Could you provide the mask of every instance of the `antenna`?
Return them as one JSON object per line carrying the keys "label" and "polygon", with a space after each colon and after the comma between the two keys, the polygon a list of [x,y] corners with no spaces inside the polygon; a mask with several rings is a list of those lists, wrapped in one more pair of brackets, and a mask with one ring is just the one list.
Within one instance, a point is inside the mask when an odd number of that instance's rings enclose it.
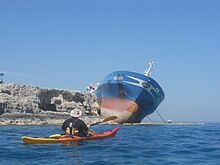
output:
{"label": "antenna", "polygon": [[155,62],[149,62],[149,68],[144,71],[144,75],[146,76],[150,76],[151,73],[150,72],[151,68],[155,66],[154,63]]}

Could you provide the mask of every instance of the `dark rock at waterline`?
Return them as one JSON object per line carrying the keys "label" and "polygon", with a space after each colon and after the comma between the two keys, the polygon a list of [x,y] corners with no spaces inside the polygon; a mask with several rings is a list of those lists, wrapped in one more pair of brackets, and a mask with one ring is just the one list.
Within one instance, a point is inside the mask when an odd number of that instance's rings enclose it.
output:
{"label": "dark rock at waterline", "polygon": [[[36,114],[32,114],[28,113],[24,114],[18,113],[4,113],[4,114],[0,116],[0,125],[40,125],[53,124],[57,124],[62,125],[62,124],[65,120],[66,119],[70,117],[68,113],[62,114],[64,113],[57,113],[59,114],[48,113],[42,114],[44,113]],[[100,121],[101,117],[99,116],[83,116],[79,118],[83,119],[87,124],[94,123]]]}

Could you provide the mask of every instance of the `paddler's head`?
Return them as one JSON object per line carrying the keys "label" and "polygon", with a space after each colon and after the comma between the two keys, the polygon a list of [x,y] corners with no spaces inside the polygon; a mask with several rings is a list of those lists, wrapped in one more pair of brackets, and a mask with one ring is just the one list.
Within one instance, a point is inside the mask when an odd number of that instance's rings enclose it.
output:
{"label": "paddler's head", "polygon": [[70,114],[71,117],[79,118],[82,114],[82,111],[78,109],[75,109],[71,111]]}

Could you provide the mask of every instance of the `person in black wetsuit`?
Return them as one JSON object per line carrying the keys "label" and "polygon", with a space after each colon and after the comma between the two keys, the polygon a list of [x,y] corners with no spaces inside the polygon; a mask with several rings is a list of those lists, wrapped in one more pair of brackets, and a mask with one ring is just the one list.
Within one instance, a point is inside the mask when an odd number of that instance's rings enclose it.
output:
{"label": "person in black wetsuit", "polygon": [[64,121],[63,125],[62,126],[62,130],[64,130],[67,134],[72,135],[79,136],[83,136],[83,137],[87,136],[88,131],[89,129],[83,120],[82,120],[78,118],[82,115],[82,111],[78,110],[80,109],[74,109],[76,110],[72,110],[70,113],[71,118],[68,119]]}

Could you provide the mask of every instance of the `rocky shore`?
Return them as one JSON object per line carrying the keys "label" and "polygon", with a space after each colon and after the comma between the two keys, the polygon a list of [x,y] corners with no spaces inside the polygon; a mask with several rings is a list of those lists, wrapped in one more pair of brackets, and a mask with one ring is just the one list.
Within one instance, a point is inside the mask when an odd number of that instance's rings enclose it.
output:
{"label": "rocky shore", "polygon": [[38,125],[43,124],[62,124],[65,119],[69,118],[69,111],[76,109],[80,109],[83,113],[82,119],[87,123],[92,123],[100,120],[101,119],[99,107],[96,96],[91,94],[73,90],[58,89],[54,89],[42,88],[31,85],[23,85],[12,83],[2,83],[0,86],[0,125],[27,125],[34,124]]}

